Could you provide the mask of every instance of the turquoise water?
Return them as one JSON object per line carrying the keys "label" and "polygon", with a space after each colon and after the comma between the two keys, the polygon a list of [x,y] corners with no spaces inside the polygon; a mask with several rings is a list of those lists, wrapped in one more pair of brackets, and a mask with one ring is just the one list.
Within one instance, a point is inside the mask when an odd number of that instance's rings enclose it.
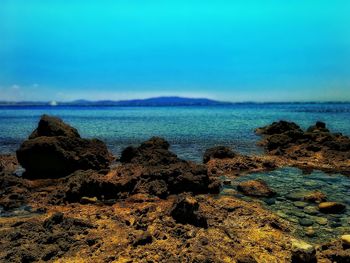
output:
{"label": "turquoise water", "polygon": [[[171,147],[180,157],[197,161],[201,161],[204,150],[215,145],[225,145],[247,154],[262,152],[255,144],[260,138],[253,133],[255,128],[269,124],[274,121],[282,119],[296,122],[306,128],[318,120],[326,122],[332,131],[350,135],[350,104],[236,104],[238,105],[207,107],[17,107],[0,107],[0,153],[13,153],[36,126],[40,116],[45,113],[58,116],[78,129],[82,136],[90,138],[96,137],[106,142],[110,150],[118,155],[123,148],[129,145],[135,145],[153,136],[162,136],[171,143]],[[293,168],[284,168],[272,172],[258,173],[238,178],[231,187],[235,188],[237,181],[260,178],[266,181],[279,195],[273,200],[260,200],[266,207],[289,221],[296,226],[298,236],[318,242],[336,237],[343,233],[350,233],[350,179],[340,175],[330,175],[317,171],[309,175],[303,174],[300,170]],[[300,191],[310,191],[315,189],[320,190],[327,194],[328,200],[341,202],[347,205],[347,210],[342,215],[327,215],[319,213],[306,213],[303,207],[296,206],[293,200],[287,199],[288,193]],[[300,225],[300,220],[306,219],[312,222],[311,226]],[[314,233],[310,235],[305,234],[311,229]],[[319,219],[327,222],[319,225]],[[310,207],[316,208],[314,204],[306,204]]]}
{"label": "turquoise water", "polygon": [[[274,212],[281,217],[291,222],[296,227],[296,234],[304,238],[319,242],[339,237],[339,235],[350,233],[350,182],[349,178],[339,174],[329,174],[319,171],[314,171],[309,174],[304,174],[300,169],[287,167],[268,172],[255,173],[245,176],[240,177],[232,181],[231,185],[226,185],[222,193],[231,193],[225,189],[236,188],[237,184],[243,181],[255,179],[262,179],[278,194],[272,198],[259,198],[259,199],[248,197],[238,194],[237,196],[246,200],[254,199],[262,203],[265,207]],[[301,199],[289,196],[303,196],[298,193],[307,193],[318,190],[327,195],[327,201],[333,201],[343,203],[347,208],[342,214],[325,214],[318,211],[318,204],[310,202],[305,202]],[[304,226],[305,219],[308,224]]]}
{"label": "turquoise water", "polygon": [[138,144],[152,136],[162,136],[170,142],[173,150],[181,157],[192,160],[200,161],[203,153],[206,148],[217,145],[226,145],[244,153],[254,153],[262,151],[254,145],[259,138],[254,134],[254,129],[280,119],[295,121],[305,128],[318,120],[325,121],[332,130],[350,135],[350,104],[237,104],[228,106],[194,107],[60,107],[0,107],[0,153],[14,152],[20,144],[36,126],[40,116],[45,113],[60,117],[78,129],[82,136],[90,138],[95,137],[105,141],[112,152],[118,155],[125,146]]}

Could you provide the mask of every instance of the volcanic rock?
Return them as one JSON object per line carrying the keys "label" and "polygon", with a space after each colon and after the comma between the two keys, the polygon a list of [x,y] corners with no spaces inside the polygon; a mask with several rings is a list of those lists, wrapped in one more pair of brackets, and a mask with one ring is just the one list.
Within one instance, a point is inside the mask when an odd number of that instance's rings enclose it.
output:
{"label": "volcanic rock", "polygon": [[76,130],[58,118],[44,115],[39,122],[38,128],[31,134],[28,140],[24,141],[17,151],[17,158],[19,162],[26,171],[24,175],[28,179],[37,178],[55,178],[65,176],[77,170],[89,170],[87,169],[99,170],[108,168],[112,158],[105,145],[102,141],[95,139],[90,140],[81,138]]}
{"label": "volcanic rock", "polygon": [[303,169],[308,169],[310,168],[323,170],[329,172],[339,172],[349,174],[350,144],[350,138],[339,133],[332,133],[326,128],[326,124],[319,121],[305,131],[301,130],[297,124],[291,122],[282,121],[278,122],[275,122],[265,127],[257,128],[256,133],[264,136],[258,144],[264,147],[267,153],[280,157],[290,162],[295,162],[290,165],[300,166]]}
{"label": "volcanic rock", "polygon": [[206,217],[200,212],[199,208],[199,204],[197,200],[193,197],[186,195],[179,195],[177,199],[174,203],[172,209],[171,207],[170,215],[174,218],[176,222],[183,224],[190,224],[198,227],[207,228],[208,226]]}
{"label": "volcanic rock", "polygon": [[130,163],[143,164],[149,166],[162,165],[162,164],[166,165],[175,163],[180,162],[176,155],[168,150],[169,146],[170,146],[168,142],[162,138],[158,137],[152,137],[152,138],[144,142],[138,147],[136,148],[132,146],[125,148],[122,152],[120,159],[121,163]]}
{"label": "volcanic rock", "polygon": [[269,187],[263,180],[259,179],[257,180],[251,180],[239,183],[237,187],[237,189],[245,194],[245,195],[259,197],[270,197],[275,195],[277,193],[271,189]]}
{"label": "volcanic rock", "polygon": [[220,182],[216,179],[209,178],[206,167],[192,162],[180,159],[173,153],[168,150],[169,144],[163,138],[154,137],[149,140],[144,142],[138,147],[128,147],[122,152],[121,159],[123,164],[124,170],[140,172],[138,182],[134,189],[134,192],[147,193],[161,197],[164,197],[170,194],[175,194],[184,192],[201,193],[218,193],[220,189]]}
{"label": "volcanic rock", "polygon": [[294,122],[290,122],[282,120],[278,122],[274,122],[270,125],[256,129],[256,132],[257,134],[268,135],[280,134],[291,131],[302,132],[301,128],[296,124]]}
{"label": "volcanic rock", "polygon": [[328,132],[330,131],[326,128],[326,124],[324,122],[318,121],[317,121],[315,125],[311,126],[307,129],[307,132]]}
{"label": "volcanic rock", "polygon": [[24,180],[23,179],[13,175],[3,174],[4,175],[0,175],[0,206],[5,210],[11,210],[19,207],[25,204],[26,194],[27,196],[28,190],[28,186]]}
{"label": "volcanic rock", "polygon": [[59,118],[52,116],[47,115],[43,115],[40,120],[38,124],[38,126],[32,133],[29,137],[29,139],[35,139],[35,138],[44,136],[51,137],[61,136],[68,137],[73,137],[80,138],[80,136],[77,130],[69,125],[65,123]]}
{"label": "volcanic rock", "polygon": [[203,158],[203,163],[207,163],[210,159],[222,159],[229,158],[233,158],[237,155],[229,148],[224,146],[218,146],[216,147],[210,148],[205,151]]}
{"label": "volcanic rock", "polygon": [[153,237],[152,239],[152,235],[149,232],[145,231],[143,232],[135,238],[134,243],[133,241],[133,246],[136,247],[136,246],[145,245],[151,243],[152,243]]}
{"label": "volcanic rock", "polygon": [[194,194],[207,193],[219,193],[221,185],[219,180],[208,176],[206,167],[192,162],[181,160],[174,154],[168,150],[169,144],[163,139],[154,137],[143,143],[138,147],[132,147],[132,151],[128,151],[131,147],[127,147],[122,154],[122,164],[114,168],[108,175],[104,176],[93,171],[78,171],[73,174],[62,184],[67,186],[64,190],[64,200],[71,202],[78,202],[84,197],[91,198],[95,197],[102,201],[107,200],[125,198],[131,195],[140,194],[145,194],[165,198],[171,194],[177,194],[185,192],[190,192]]}

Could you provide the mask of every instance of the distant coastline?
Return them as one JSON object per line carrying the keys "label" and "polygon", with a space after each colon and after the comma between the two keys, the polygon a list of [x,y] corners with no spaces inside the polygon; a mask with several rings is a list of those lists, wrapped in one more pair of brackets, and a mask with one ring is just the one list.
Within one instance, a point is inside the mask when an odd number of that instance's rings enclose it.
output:
{"label": "distant coastline", "polygon": [[54,107],[59,106],[114,106],[137,107],[142,107],[171,106],[213,106],[243,104],[345,104],[350,103],[349,101],[310,101],[300,102],[296,101],[286,102],[257,102],[253,101],[239,102],[231,102],[214,100],[206,98],[191,98],[171,96],[172,97],[158,97],[143,99],[119,100],[100,100],[96,101],[86,100],[62,101],[64,102],[56,101],[0,101],[0,106],[50,106]]}

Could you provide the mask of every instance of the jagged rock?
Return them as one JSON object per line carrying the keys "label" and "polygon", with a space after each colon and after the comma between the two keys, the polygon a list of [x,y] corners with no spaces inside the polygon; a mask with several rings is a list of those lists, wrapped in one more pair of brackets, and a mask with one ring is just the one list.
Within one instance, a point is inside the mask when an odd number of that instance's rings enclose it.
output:
{"label": "jagged rock", "polygon": [[162,138],[156,137],[152,137],[152,138],[144,142],[138,147],[136,148],[132,146],[125,148],[122,152],[120,159],[121,163],[133,163],[142,164],[150,166],[159,165],[163,164],[166,165],[179,162],[179,160],[176,155],[168,150],[170,144]]}
{"label": "jagged rock", "polygon": [[274,150],[278,148],[286,148],[289,143],[292,142],[292,138],[284,134],[276,134],[276,135],[268,137],[267,140],[267,149],[270,151]]}
{"label": "jagged rock", "polygon": [[131,193],[135,186],[137,182],[136,177],[130,176],[125,176],[125,178],[113,179],[114,178],[108,179],[95,172],[90,170],[91,171],[78,171],[71,175],[67,180],[67,182],[62,182],[65,186],[64,193],[64,201],[73,202],[80,202],[83,197],[93,198],[97,198],[101,200],[107,200],[111,199],[122,198]]}
{"label": "jagged rock", "polygon": [[[142,143],[140,147],[133,147],[135,155],[131,155],[127,154],[128,159],[124,150],[122,156],[124,163],[113,170],[114,175],[106,178],[93,171],[78,171],[70,176],[66,183],[67,187],[64,191],[65,200],[69,202],[79,202],[82,197],[96,197],[99,199],[115,199],[124,198],[130,195],[139,194],[146,194],[156,196],[161,198],[165,198],[171,194],[177,194],[185,192],[190,192],[194,194],[207,193],[219,193],[221,185],[220,180],[208,177],[207,168],[203,165],[199,165],[195,163],[182,160],[168,150],[168,143],[164,140],[160,138],[153,138],[150,140]],[[150,155],[153,158],[149,159]]]}
{"label": "jagged rock", "polygon": [[60,230],[62,229],[69,230],[73,229],[79,231],[83,230],[87,228],[95,228],[95,226],[90,223],[80,219],[67,217],[62,213],[61,212],[57,212],[52,215],[43,222],[43,227],[48,230],[53,231],[51,230],[57,226]]}
{"label": "jagged rock", "polygon": [[316,256],[316,252],[315,247],[301,240],[292,239],[292,245],[291,249],[292,255],[291,262],[294,263],[316,263],[317,261]]}
{"label": "jagged rock", "polygon": [[251,180],[239,183],[237,187],[238,190],[242,192],[246,195],[250,196],[263,197],[270,197],[275,195],[277,193],[271,189],[269,187],[263,180],[257,179],[259,180]]}
{"label": "jagged rock", "polygon": [[193,197],[186,195],[179,195],[177,199],[174,203],[172,209],[171,207],[170,215],[174,218],[176,222],[183,224],[190,224],[199,227],[207,228],[208,226],[206,217],[200,212],[199,208],[199,204],[197,200]]}
{"label": "jagged rock", "polygon": [[3,174],[4,175],[0,175],[0,206],[5,210],[12,210],[17,208],[25,204],[26,202],[26,196],[28,193],[28,185],[23,179],[13,175]]}
{"label": "jagged rock", "polygon": [[274,122],[270,125],[256,129],[256,133],[258,134],[269,135],[280,134],[291,131],[302,132],[301,128],[296,124],[293,122],[289,122],[282,120],[278,122]]}
{"label": "jagged rock", "polygon": [[75,129],[66,124],[61,120],[57,118],[44,115],[41,119],[38,127],[31,135],[28,140],[24,141],[16,153],[19,162],[26,171],[24,176],[28,178],[52,178],[65,176],[77,170],[85,170],[92,169],[94,170],[107,169],[112,159],[112,157],[108,151],[106,146],[102,141],[95,139],[90,140],[81,138]]}
{"label": "jagged rock", "polygon": [[345,174],[349,174],[349,165],[347,161],[350,159],[350,138],[339,133],[332,133],[326,128],[326,124],[319,121],[305,131],[301,130],[299,126],[294,123],[280,121],[256,130],[257,134],[263,135],[262,139],[258,144],[264,147],[269,154],[279,156],[290,161],[297,162],[296,165],[303,168],[308,166],[308,160],[310,160],[311,166],[318,169],[327,171],[340,172]]}
{"label": "jagged rock", "polygon": [[317,121],[315,125],[311,126],[307,129],[307,132],[328,132],[330,131],[326,128],[326,124],[324,122],[318,121]]}
{"label": "jagged rock", "polygon": [[220,183],[218,180],[209,178],[206,167],[203,165],[199,165],[192,162],[181,160],[173,153],[168,150],[169,144],[163,138],[154,137],[143,143],[138,147],[127,147],[122,153],[121,160],[129,171],[138,170],[142,171],[140,177],[142,178],[135,187],[134,192],[144,192],[159,196],[160,197],[164,197],[170,194],[175,194],[184,192],[201,193],[218,193],[220,189]]}
{"label": "jagged rock", "polygon": [[323,202],[319,204],[319,208],[320,212],[326,213],[330,213],[335,214],[342,213],[346,208],[347,207],[343,204],[335,202]]}
{"label": "jagged rock", "polygon": [[136,247],[136,246],[145,245],[151,243],[152,243],[153,239],[151,234],[147,231],[145,231],[143,232],[135,238],[134,243],[133,241],[133,246]]}
{"label": "jagged rock", "polygon": [[38,124],[38,126],[32,133],[29,137],[29,139],[34,139],[41,136],[54,137],[58,136],[71,137],[80,138],[80,136],[77,130],[69,125],[63,122],[60,118],[52,116],[47,115],[43,115],[40,120]]}
{"label": "jagged rock", "polygon": [[203,163],[207,163],[210,159],[222,159],[229,158],[233,158],[237,155],[229,148],[224,146],[218,146],[216,147],[210,148],[205,151],[203,158]]}

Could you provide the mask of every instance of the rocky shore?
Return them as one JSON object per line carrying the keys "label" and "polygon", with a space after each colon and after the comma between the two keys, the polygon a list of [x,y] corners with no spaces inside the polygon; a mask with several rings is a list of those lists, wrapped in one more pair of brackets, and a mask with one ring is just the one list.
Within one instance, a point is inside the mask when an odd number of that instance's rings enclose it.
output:
{"label": "rocky shore", "polygon": [[[348,210],[347,204],[329,199],[322,189],[288,197],[282,197],[281,192],[272,188],[264,179],[255,179],[238,182],[236,188],[231,187],[235,179],[254,173],[274,171],[283,167],[297,167],[308,173],[314,170],[350,175],[350,139],[342,134],[330,132],[322,121],[304,131],[295,123],[281,121],[255,130],[263,137],[259,143],[265,150],[265,155],[253,156],[242,155],[222,145],[207,150],[203,157],[203,164],[182,160],[169,150],[169,142],[154,136],[137,147],[126,147],[118,157],[113,156],[102,141],[81,138],[77,130],[55,117],[43,115],[38,126],[19,148],[15,155],[0,155],[0,262],[7,262],[235,262],[241,263],[266,262],[350,262],[350,239],[346,227],[343,234],[323,242],[311,242],[302,238],[298,233],[304,230],[306,238],[311,223],[308,217],[300,217],[298,224],[305,225],[301,229],[280,213],[266,209],[259,201],[274,203],[278,198],[292,200],[294,205],[313,214],[336,217]],[[328,224],[324,219],[318,219],[321,226]]]}

